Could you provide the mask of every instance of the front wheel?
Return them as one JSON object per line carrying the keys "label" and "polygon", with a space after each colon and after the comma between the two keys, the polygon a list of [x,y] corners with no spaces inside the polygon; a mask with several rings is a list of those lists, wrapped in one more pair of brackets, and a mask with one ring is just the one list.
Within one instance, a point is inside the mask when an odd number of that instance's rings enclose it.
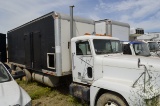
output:
{"label": "front wheel", "polygon": [[129,106],[124,102],[123,98],[120,97],[116,95],[109,93],[105,93],[101,95],[97,102],[97,106]]}

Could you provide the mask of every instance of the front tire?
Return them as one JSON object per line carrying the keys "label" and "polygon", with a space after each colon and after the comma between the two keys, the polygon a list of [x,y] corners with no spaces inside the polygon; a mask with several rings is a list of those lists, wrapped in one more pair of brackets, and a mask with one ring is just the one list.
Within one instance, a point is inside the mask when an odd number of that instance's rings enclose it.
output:
{"label": "front tire", "polygon": [[105,93],[101,95],[97,102],[97,105],[95,106],[129,106],[124,102],[123,98],[118,96],[114,94],[109,93]]}

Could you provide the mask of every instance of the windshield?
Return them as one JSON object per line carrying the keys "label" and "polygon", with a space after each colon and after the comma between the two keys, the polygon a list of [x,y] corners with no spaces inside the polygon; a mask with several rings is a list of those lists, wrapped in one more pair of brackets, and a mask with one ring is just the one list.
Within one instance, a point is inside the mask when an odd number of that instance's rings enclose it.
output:
{"label": "windshield", "polygon": [[150,56],[150,52],[148,47],[146,43],[136,43],[138,44],[133,44],[133,47],[136,55],[146,56]]}
{"label": "windshield", "polygon": [[99,39],[94,39],[93,42],[96,55],[97,54],[102,54],[117,53],[121,53],[122,51],[120,43],[118,40],[113,40]]}
{"label": "windshield", "polygon": [[155,51],[159,50],[158,45],[156,42],[148,42],[150,51]]}
{"label": "windshield", "polygon": [[5,82],[11,80],[10,76],[9,75],[7,72],[7,71],[1,63],[0,66],[0,83]]}

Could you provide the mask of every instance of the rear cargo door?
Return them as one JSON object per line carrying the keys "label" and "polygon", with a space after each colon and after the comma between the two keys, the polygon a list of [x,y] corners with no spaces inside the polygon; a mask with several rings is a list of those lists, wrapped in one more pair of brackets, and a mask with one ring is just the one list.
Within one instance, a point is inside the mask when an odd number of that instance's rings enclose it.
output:
{"label": "rear cargo door", "polygon": [[40,32],[30,32],[32,33],[28,33],[24,34],[24,43],[25,47],[24,45],[25,49],[25,64],[27,68],[30,68],[36,70],[40,70],[41,68],[41,37]]}
{"label": "rear cargo door", "polygon": [[33,54],[32,58],[33,64],[33,69],[36,70],[41,70],[41,36],[40,32],[33,32],[32,37],[32,53],[33,51],[32,55]]}

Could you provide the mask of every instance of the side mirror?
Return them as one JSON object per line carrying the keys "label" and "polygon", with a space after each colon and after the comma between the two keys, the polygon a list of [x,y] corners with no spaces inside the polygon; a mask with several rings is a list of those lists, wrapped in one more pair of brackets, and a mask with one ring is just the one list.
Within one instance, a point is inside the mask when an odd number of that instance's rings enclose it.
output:
{"label": "side mirror", "polygon": [[25,74],[23,71],[22,71],[16,71],[14,75],[11,76],[15,79],[21,78],[26,75]]}
{"label": "side mirror", "polygon": [[138,58],[138,69],[141,65],[140,64],[140,58]]}

